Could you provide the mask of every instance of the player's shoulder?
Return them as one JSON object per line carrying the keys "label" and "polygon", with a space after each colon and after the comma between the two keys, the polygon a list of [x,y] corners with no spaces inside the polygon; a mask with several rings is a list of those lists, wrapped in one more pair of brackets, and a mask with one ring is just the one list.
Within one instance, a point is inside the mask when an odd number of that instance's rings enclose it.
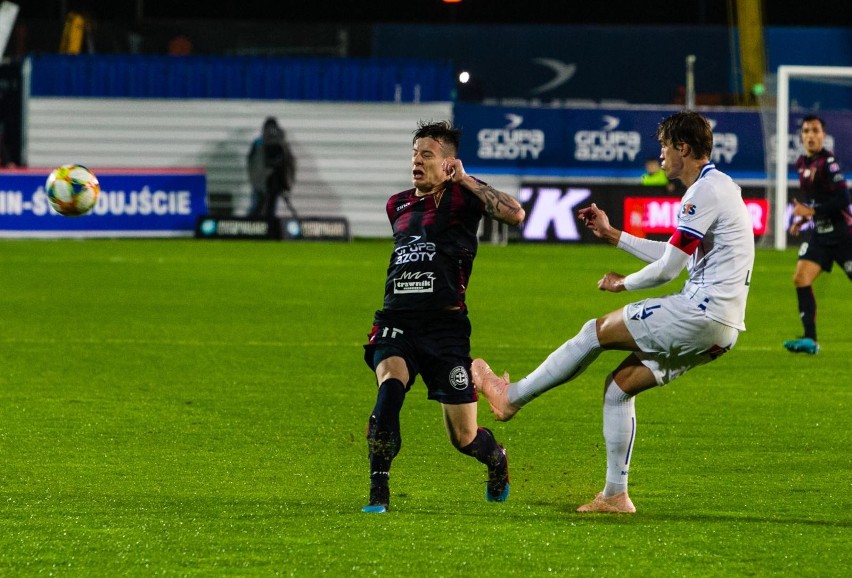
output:
{"label": "player's shoulder", "polygon": [[408,197],[415,194],[416,193],[416,189],[415,188],[411,188],[392,194],[390,198]]}
{"label": "player's shoulder", "polygon": [[389,198],[387,202],[389,206],[395,205],[400,203],[404,203],[408,201],[415,195],[416,189],[412,188],[392,194]]}
{"label": "player's shoulder", "polygon": [[727,191],[738,191],[739,187],[733,180],[731,176],[712,165],[707,165],[699,177],[690,189],[692,189],[703,194],[710,194]]}
{"label": "player's shoulder", "polygon": [[688,189],[683,198],[684,202],[689,202],[694,203],[699,202],[705,207],[721,205],[730,203],[732,199],[741,197],[741,188],[729,175],[717,169],[706,172]]}
{"label": "player's shoulder", "polygon": [[841,166],[839,161],[834,153],[830,151],[824,150],[826,152],[825,157],[825,165],[830,173],[836,173],[841,171]]}
{"label": "player's shoulder", "polygon": [[386,203],[386,210],[389,218],[393,220],[394,216],[412,204],[415,191],[413,188],[396,193],[389,197]]}

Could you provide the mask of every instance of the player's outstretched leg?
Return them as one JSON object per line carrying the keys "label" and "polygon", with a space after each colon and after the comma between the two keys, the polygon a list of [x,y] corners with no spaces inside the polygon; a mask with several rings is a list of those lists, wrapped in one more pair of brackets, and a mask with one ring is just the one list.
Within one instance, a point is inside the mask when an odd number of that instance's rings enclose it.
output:
{"label": "player's outstretched leg", "polygon": [[472,380],[476,388],[488,401],[492,412],[498,421],[509,421],[520,408],[512,404],[508,398],[508,388],[510,383],[508,374],[504,374],[502,378],[496,375],[482,358],[473,360],[471,367]]}

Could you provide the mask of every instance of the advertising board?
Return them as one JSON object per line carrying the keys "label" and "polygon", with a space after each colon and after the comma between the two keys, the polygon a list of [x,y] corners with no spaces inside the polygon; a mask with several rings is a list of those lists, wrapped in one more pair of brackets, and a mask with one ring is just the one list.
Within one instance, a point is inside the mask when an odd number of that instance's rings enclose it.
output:
{"label": "advertising board", "polygon": [[0,237],[60,238],[65,237],[186,237],[193,235],[197,217],[206,213],[206,178],[203,169],[94,169],[102,188],[97,204],[89,214],[71,218],[58,215],[50,209],[45,192],[45,183],[51,169],[13,169],[0,171]]}

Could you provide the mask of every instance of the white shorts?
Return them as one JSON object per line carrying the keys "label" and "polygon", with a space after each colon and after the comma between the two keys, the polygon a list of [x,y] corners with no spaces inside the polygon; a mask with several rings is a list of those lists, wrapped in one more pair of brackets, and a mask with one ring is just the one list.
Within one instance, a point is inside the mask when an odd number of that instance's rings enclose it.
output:
{"label": "white shorts", "polygon": [[631,303],[624,307],[623,314],[625,325],[640,349],[635,354],[642,363],[652,371],[658,385],[665,385],[689,370],[716,359],[734,346],[739,334],[739,330],[709,318],[699,306],[701,302],[680,293]]}

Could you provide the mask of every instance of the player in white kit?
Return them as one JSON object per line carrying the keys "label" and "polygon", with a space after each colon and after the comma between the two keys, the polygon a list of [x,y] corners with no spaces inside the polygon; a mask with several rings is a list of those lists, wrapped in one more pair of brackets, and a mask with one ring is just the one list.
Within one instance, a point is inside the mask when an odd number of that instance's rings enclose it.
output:
{"label": "player in white kit", "polygon": [[538,368],[518,382],[510,383],[508,375],[499,378],[481,358],[472,363],[472,379],[499,421],[507,421],[521,408],[541,394],[580,375],[603,350],[623,350],[631,352],[606,379],[603,410],[603,427],[607,453],[606,486],[593,501],[578,508],[579,512],[635,513],[635,508],[626,491],[636,423],[633,397],[645,390],[666,384],[693,368],[716,359],[735,345],[739,332],[744,330],[746,302],[754,263],[754,242],[752,221],[742,199],[740,187],[711,163],[713,136],[709,122],[698,113],[687,111],[671,115],[660,123],[656,136],[661,145],[661,163],[669,179],[679,179],[688,189],[682,198],[676,231],[667,242],[639,238],[612,227],[606,214],[594,204],[579,211],[579,218],[597,236],[647,262],[647,266],[627,276],[610,271],[597,283],[600,290],[618,292],[657,287],[675,279],[685,267],[690,275],[680,293],[636,302],[587,322],[577,335],[555,350]]}

